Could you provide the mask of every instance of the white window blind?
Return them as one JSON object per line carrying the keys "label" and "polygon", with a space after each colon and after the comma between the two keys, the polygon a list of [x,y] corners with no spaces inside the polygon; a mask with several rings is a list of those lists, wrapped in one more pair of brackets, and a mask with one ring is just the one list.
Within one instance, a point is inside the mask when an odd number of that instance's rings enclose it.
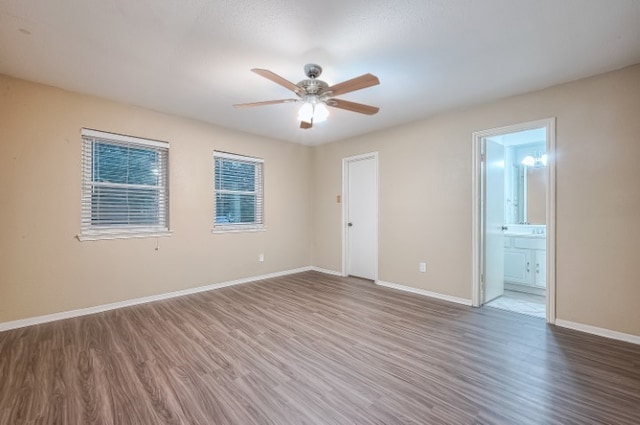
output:
{"label": "white window blind", "polygon": [[161,236],[168,234],[168,156],[169,144],[165,142],[138,138],[86,129],[82,129],[83,150],[82,159],[82,209],[81,240],[126,237]]}
{"label": "white window blind", "polygon": [[263,199],[263,159],[237,155],[223,152],[214,151],[214,181],[215,203],[214,231],[258,230],[264,228]]}

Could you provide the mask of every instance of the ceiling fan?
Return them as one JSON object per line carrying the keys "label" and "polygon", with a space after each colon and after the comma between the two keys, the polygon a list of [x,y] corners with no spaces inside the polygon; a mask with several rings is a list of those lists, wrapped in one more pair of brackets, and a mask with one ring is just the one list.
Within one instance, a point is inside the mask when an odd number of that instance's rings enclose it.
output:
{"label": "ceiling fan", "polygon": [[329,114],[328,106],[369,115],[375,114],[379,111],[378,107],[348,101],[334,98],[336,96],[380,84],[376,76],[368,73],[340,83],[330,86],[325,82],[318,79],[322,72],[322,68],[316,64],[308,64],[303,67],[308,78],[295,84],[266,69],[252,69],[251,71],[280,85],[294,92],[298,98],[293,98],[232,105],[237,108],[241,108],[295,102],[303,104],[297,113],[301,129],[310,129],[315,121],[317,123],[326,120]]}

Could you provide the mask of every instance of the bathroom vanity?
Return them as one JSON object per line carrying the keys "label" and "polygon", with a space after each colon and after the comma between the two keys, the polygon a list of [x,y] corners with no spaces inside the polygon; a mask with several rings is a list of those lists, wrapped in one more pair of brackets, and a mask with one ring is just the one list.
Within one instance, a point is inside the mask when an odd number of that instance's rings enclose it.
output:
{"label": "bathroom vanity", "polygon": [[[534,288],[544,289],[547,285],[546,279],[547,273],[547,248],[546,231],[545,226],[510,226],[504,233],[504,283],[509,284],[522,285]],[[524,290],[527,288],[520,288]]]}

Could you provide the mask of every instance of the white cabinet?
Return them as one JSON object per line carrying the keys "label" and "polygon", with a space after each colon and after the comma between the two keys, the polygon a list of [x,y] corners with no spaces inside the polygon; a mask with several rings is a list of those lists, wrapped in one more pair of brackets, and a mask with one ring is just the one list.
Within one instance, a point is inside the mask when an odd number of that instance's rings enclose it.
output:
{"label": "white cabinet", "polygon": [[546,251],[540,250],[535,250],[535,275],[534,284],[537,286],[546,287]]}
{"label": "white cabinet", "polygon": [[530,250],[514,248],[505,248],[504,259],[504,281],[512,283],[529,284],[530,280],[531,261],[530,254]]}
{"label": "white cabinet", "polygon": [[505,236],[504,263],[504,281],[508,283],[512,283],[544,287],[546,286],[546,261],[545,238],[518,237],[514,236]]}

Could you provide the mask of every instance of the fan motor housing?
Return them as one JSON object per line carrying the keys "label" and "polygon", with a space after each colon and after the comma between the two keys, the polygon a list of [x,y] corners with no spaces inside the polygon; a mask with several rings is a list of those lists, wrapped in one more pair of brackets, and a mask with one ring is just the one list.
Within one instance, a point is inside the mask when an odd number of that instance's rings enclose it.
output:
{"label": "fan motor housing", "polygon": [[305,80],[300,81],[297,85],[303,88],[307,94],[320,94],[324,90],[329,87],[327,83],[321,80],[313,79]]}

